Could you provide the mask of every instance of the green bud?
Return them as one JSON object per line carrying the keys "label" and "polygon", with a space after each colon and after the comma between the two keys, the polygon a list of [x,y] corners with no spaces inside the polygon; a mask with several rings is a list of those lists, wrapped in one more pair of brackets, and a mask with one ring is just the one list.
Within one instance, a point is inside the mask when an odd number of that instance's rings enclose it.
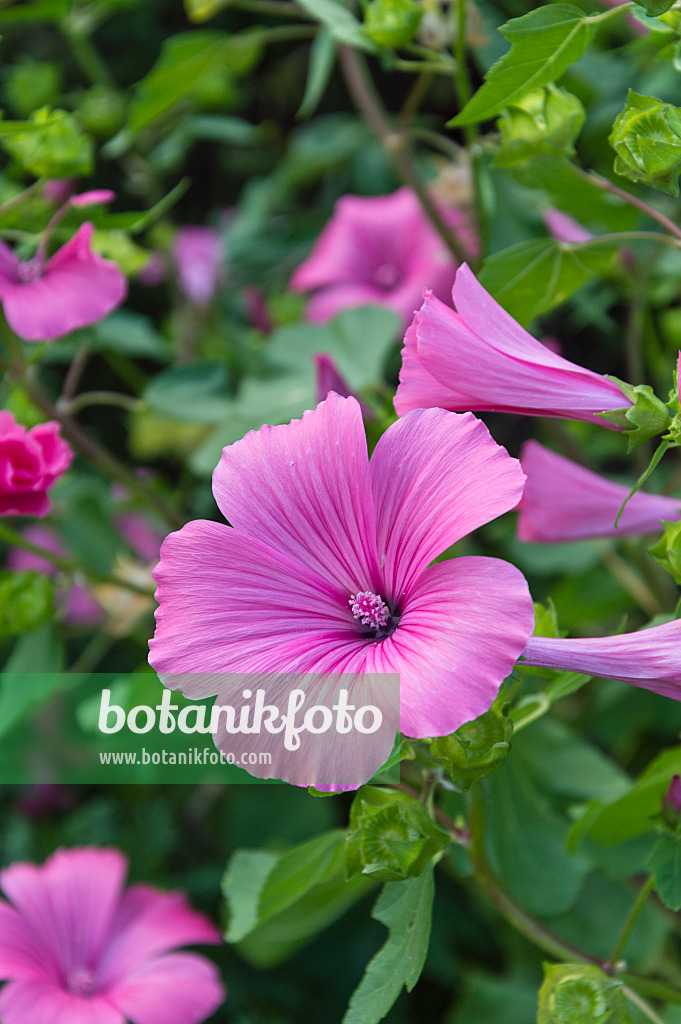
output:
{"label": "green bud", "polygon": [[584,107],[578,98],[553,84],[525,96],[518,104],[505,109],[497,123],[502,136],[502,146],[495,159],[495,165],[505,167],[517,165],[537,155],[563,153],[571,156],[575,152],[573,143],[578,136],[585,119]]}
{"label": "green bud", "polygon": [[126,105],[124,97],[121,93],[104,86],[97,85],[85,92],[77,110],[77,115],[86,129],[98,138],[108,139],[116,133],[124,124],[126,115]]}
{"label": "green bud", "polygon": [[510,743],[514,727],[508,716],[509,705],[506,700],[506,687],[501,690],[488,712],[473,721],[466,723],[453,734],[433,740],[430,745],[430,753],[444,765],[453,781],[460,790],[468,790],[473,783],[490,775],[500,767],[510,750]]}
{"label": "green bud", "polygon": [[9,68],[6,89],[8,101],[12,110],[21,117],[27,117],[36,109],[54,101],[61,90],[62,79],[60,66],[51,62],[26,59]]}
{"label": "green bud", "polygon": [[544,981],[539,992],[537,1024],[615,1024],[626,1024],[626,1008],[620,982],[609,977],[596,966],[544,963]]}
{"label": "green bud", "polygon": [[4,637],[34,630],[52,616],[54,608],[54,588],[50,579],[43,574],[33,571],[21,571],[13,572],[8,571],[0,573],[0,636]]}
{"label": "green bud", "polygon": [[380,881],[397,881],[420,875],[425,868],[450,842],[449,835],[437,826],[420,803],[409,795],[394,790],[367,786],[358,791],[350,811],[350,830],[346,844],[345,867],[348,880],[362,873]]}
{"label": "green bud", "polygon": [[606,375],[608,379],[615,382],[632,404],[631,406],[598,414],[627,432],[628,452],[632,451],[650,439],[667,432],[673,423],[668,408],[654,393],[648,384],[633,386],[610,375]]}
{"label": "green bud", "polygon": [[668,522],[663,522],[664,533],[658,542],[649,549],[650,553],[672,576],[677,584],[681,585],[681,522]]}
{"label": "green bud", "polygon": [[90,175],[93,168],[93,141],[82,132],[74,116],[62,110],[51,111],[47,106],[32,113],[30,120],[41,127],[37,130],[20,131],[0,138],[3,147],[25,170],[37,177],[50,177],[55,178]]}
{"label": "green bud", "polygon": [[679,192],[678,178],[681,167],[681,109],[652,97],[642,96],[629,89],[627,104],[616,120],[608,140],[617,154],[614,166],[615,172],[636,182],[642,182],[661,191],[677,196]]}
{"label": "green bud", "polygon": [[370,0],[364,10],[364,33],[378,45],[390,47],[403,46],[411,42],[419,26],[423,13],[422,7],[414,0]]}

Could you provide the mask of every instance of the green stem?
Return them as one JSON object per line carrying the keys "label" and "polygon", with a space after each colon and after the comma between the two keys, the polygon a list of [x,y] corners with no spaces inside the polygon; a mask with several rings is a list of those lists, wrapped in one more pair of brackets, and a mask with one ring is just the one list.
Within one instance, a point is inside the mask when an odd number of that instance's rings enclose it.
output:
{"label": "green stem", "polygon": [[[454,82],[459,112],[463,109],[473,95],[466,56],[466,9],[467,0],[457,0],[456,16],[457,20],[457,30],[454,55],[456,62]],[[484,209],[480,179],[480,155],[477,145],[477,128],[469,124],[463,127],[463,133],[470,162],[470,167],[473,180],[474,200],[478,232],[482,251],[485,251],[485,232]]]}
{"label": "green stem", "polygon": [[609,961],[604,965],[604,969],[609,970],[616,969],[616,965],[620,960],[638,918],[648,898],[654,887],[654,877],[651,875],[647,880],[640,890],[636,899],[626,920],[623,928]]}
{"label": "green stem", "polygon": [[295,3],[284,0],[230,0],[230,7],[258,14],[301,19],[306,19],[310,16]]}
{"label": "green stem", "polygon": [[665,983],[650,979],[627,973],[624,973],[619,976],[623,982],[640,993],[663,1002],[670,1002],[676,1005],[681,1005],[681,991]]}
{"label": "green stem", "polygon": [[73,415],[89,406],[116,406],[132,411],[137,411],[144,407],[144,402],[140,399],[122,393],[105,391],[94,391],[82,393],[70,400],[65,401],[61,400],[57,403],[59,408],[63,409],[67,414]]}
{"label": "green stem", "polygon": [[47,178],[41,177],[30,186],[0,205],[0,218],[18,208],[42,188]]}
{"label": "green stem", "polygon": [[[617,186],[608,179],[592,171],[580,171],[581,175],[586,181],[607,192],[616,196],[658,222],[671,234],[681,240],[681,229],[671,220],[652,206],[636,196]],[[604,12],[606,16],[624,9],[622,6],[611,11]],[[593,19],[588,20],[598,20],[604,16],[600,15]],[[626,6],[636,6],[632,4]]]}
{"label": "green stem", "polygon": [[640,995],[627,986],[623,986],[622,991],[626,998],[642,1012],[652,1024],[666,1024],[656,1012]]}
{"label": "green stem", "polygon": [[89,36],[81,31],[71,28],[67,21],[62,24],[63,32],[69,44],[74,57],[85,77],[94,85],[100,85],[112,90],[117,90],[117,85],[99,52]]}

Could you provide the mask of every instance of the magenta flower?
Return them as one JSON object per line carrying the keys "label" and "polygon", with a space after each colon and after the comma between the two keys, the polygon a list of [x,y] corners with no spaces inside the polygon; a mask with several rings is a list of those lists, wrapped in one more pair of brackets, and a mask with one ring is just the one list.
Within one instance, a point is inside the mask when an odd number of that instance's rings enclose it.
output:
{"label": "magenta flower", "polygon": [[620,680],[681,701],[681,619],[676,619],[671,622],[632,633],[593,639],[559,639],[534,636],[529,639],[523,654],[524,664],[581,673],[602,678]]}
{"label": "magenta flower", "polygon": [[10,902],[0,902],[0,976],[8,982],[0,993],[0,1016],[4,1024],[165,1024],[200,1024],[223,1002],[225,993],[215,966],[203,956],[174,950],[189,944],[220,943],[219,931],[202,915],[189,908],[182,893],[165,893],[145,885],[134,885],[124,891],[127,859],[115,849],[86,848],[56,851],[42,866],[19,862],[0,872],[0,883]]}
{"label": "magenta flower", "polygon": [[[423,289],[429,286],[436,296],[448,297],[454,278],[456,262],[423,212],[418,200],[410,189],[405,187],[389,195],[363,197],[348,194],[337,201],[333,215],[317,240],[310,255],[297,269],[291,279],[291,287],[297,290],[314,292],[307,305],[306,318],[313,322],[326,321],[345,309],[367,304],[376,304],[393,310],[408,324],[421,301]],[[470,253],[475,251],[475,241],[462,213],[444,206],[441,211]]]}
{"label": "magenta flower", "polygon": [[400,416],[414,409],[435,406],[451,410],[496,411],[584,420],[614,429],[613,425],[598,417],[598,413],[632,405],[617,385],[600,375],[566,360],[529,335],[481,286],[465,263],[458,271],[452,293],[457,313],[429,292],[406,335],[400,381],[394,405]]}
{"label": "magenta flower", "polygon": [[630,488],[610,481],[531,440],[524,445],[521,455],[521,463],[527,478],[519,508],[518,533],[519,540],[551,543],[590,538],[643,534],[659,531],[663,520],[678,520],[681,516],[681,499],[638,492],[628,501],[616,528],[615,523],[619,510],[630,492]]}
{"label": "magenta flower", "polygon": [[564,243],[584,243],[593,239],[594,235],[572,217],[555,208],[550,208],[543,213],[543,219],[546,227],[550,234],[557,240]]}
{"label": "magenta flower", "polygon": [[676,773],[672,779],[664,799],[664,810],[671,809],[672,812],[677,815],[681,812],[681,777]]}
{"label": "magenta flower", "polygon": [[6,411],[0,411],[0,515],[27,515],[44,517],[51,507],[47,491],[70,466],[74,456],[69,446],[60,436],[60,425],[53,421],[36,425],[28,430],[16,422],[12,414]]}
{"label": "magenta flower", "polygon": [[[524,478],[518,462],[493,441],[485,425],[470,414],[459,416],[439,410],[419,410],[392,425],[380,439],[369,463],[359,403],[332,393],[319,406],[286,426],[265,426],[225,449],[213,476],[213,491],[220,510],[232,525],[196,520],[165,540],[157,569],[157,626],[149,661],[160,674],[182,675],[182,688],[190,698],[216,693],[210,673],[400,673],[400,728],[410,736],[445,735],[487,710],[532,631],[532,604],[525,579],[513,565],[489,557],[464,557],[431,565],[433,559],[463,536],[518,504]],[[314,781],[298,776],[297,785]]]}
{"label": "magenta flower", "polygon": [[219,232],[213,228],[205,226],[187,226],[179,229],[175,237],[173,248],[173,257],[177,269],[179,286],[184,295],[193,303],[200,307],[207,306],[223,280],[223,244]]}
{"label": "magenta flower", "polygon": [[[18,336],[28,341],[51,340],[100,320],[123,302],[127,293],[126,279],[115,264],[91,251],[91,240],[94,229],[92,223],[83,223],[71,240],[49,259],[45,259],[45,245],[41,244],[37,254],[30,260],[20,261],[8,246],[0,240],[0,300],[8,323]],[[112,194],[104,189],[71,198],[68,205],[83,206],[91,203],[108,201]],[[49,237],[46,231],[43,242]]]}

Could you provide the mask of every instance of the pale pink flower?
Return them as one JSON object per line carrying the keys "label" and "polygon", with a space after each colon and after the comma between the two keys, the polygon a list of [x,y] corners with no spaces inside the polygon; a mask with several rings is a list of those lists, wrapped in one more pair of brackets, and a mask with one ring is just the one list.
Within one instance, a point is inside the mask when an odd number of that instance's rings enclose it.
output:
{"label": "pale pink flower", "polygon": [[594,235],[571,216],[555,208],[551,208],[543,212],[543,219],[549,233],[557,240],[564,243],[584,243],[593,239]]}
{"label": "pale pink flower", "polygon": [[481,286],[465,263],[458,270],[452,294],[457,312],[429,293],[406,334],[399,385],[395,399],[395,408],[400,416],[414,409],[434,406],[452,410],[495,411],[583,420],[615,429],[597,413],[628,407],[631,403],[615,383],[556,354],[524,330]]}
{"label": "pale pink flower", "polygon": [[681,618],[668,623],[631,633],[600,638],[574,639],[559,639],[534,636],[529,639],[523,654],[524,664],[581,673],[602,678],[620,680],[681,701]]}
{"label": "pale pink flower", "polygon": [[10,903],[0,901],[0,977],[7,981],[0,994],[0,1016],[4,1024],[162,1024],[200,1024],[224,1001],[225,991],[215,967],[206,957],[190,952],[175,952],[181,946],[221,942],[219,932],[207,918],[191,909],[182,893],[161,891],[140,883],[124,889],[127,859],[116,849],[83,848],[57,851],[41,866],[17,862],[0,873],[0,883]]}
{"label": "pale pink flower", "polygon": [[60,424],[51,420],[28,429],[16,422],[11,412],[0,411],[0,515],[26,515],[42,517],[48,513],[50,506],[48,491],[59,477],[69,468],[74,456],[70,446],[60,437]]}
{"label": "pale pink flower", "polygon": [[681,499],[638,492],[630,498],[615,528],[617,515],[631,488],[612,482],[531,440],[524,445],[521,455],[521,463],[527,478],[519,508],[518,533],[519,540],[549,543],[571,541],[588,538],[623,536],[659,531],[663,520],[675,521],[681,517]]}
{"label": "pale pink flower", "polygon": [[184,295],[199,307],[207,306],[223,280],[223,243],[219,232],[212,227],[192,225],[180,228],[176,234],[173,246],[173,257],[177,270],[179,286]]}
{"label": "pale pink flower", "polygon": [[390,426],[380,439],[369,462],[359,403],[332,394],[314,410],[285,426],[265,426],[225,449],[213,476],[213,495],[230,525],[196,520],[165,540],[157,569],[157,630],[151,645],[150,664],[165,677],[184,676],[183,690],[189,697],[210,696],[211,673],[400,673],[401,730],[411,736],[445,735],[488,709],[532,630],[532,604],[525,579],[513,565],[489,557],[463,557],[431,565],[434,559],[463,536],[518,504],[524,480],[519,464],[494,442],[483,423],[470,414],[457,416],[440,410],[419,410]]}
{"label": "pale pink flower", "polygon": [[[317,240],[310,255],[300,265],[291,278],[291,287],[300,291],[312,291],[306,310],[306,319],[315,322],[326,321],[345,309],[367,304],[376,304],[393,310],[408,324],[421,301],[423,289],[428,286],[437,296],[446,297],[450,292],[457,265],[451,254],[425,215],[416,196],[405,186],[392,194],[377,196],[347,195],[338,200],[331,218]],[[475,252],[476,243],[462,212],[442,206],[443,215],[469,253]]]}

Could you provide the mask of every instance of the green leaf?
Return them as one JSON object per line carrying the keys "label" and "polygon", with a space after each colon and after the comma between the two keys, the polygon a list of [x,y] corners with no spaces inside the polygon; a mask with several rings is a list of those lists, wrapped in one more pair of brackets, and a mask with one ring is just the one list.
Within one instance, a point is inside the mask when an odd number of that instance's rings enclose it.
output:
{"label": "green leaf", "polygon": [[376,44],[367,37],[362,26],[349,9],[334,0],[300,0],[300,5],[310,17],[327,27],[334,39],[338,42],[373,54],[379,50]]}
{"label": "green leaf", "polygon": [[165,362],[172,356],[170,343],[155,332],[151,321],[146,317],[127,309],[122,309],[111,314],[93,327],[92,347],[99,351],[115,351],[135,358],[152,359]]}
{"label": "green leaf", "polygon": [[489,257],[484,261],[480,275],[480,282],[507,311],[521,324],[526,325],[536,317],[559,305],[592,278],[608,269],[615,257],[618,248],[616,244],[594,241],[583,243],[562,243],[554,239],[547,238],[518,243]]}
{"label": "green leaf", "polygon": [[490,119],[504,108],[520,100],[529,93],[554,81],[585,52],[593,34],[594,25],[582,10],[569,4],[557,3],[543,6],[503,25],[498,31],[512,44],[511,50],[492,66],[483,85],[458,115],[448,123],[450,127],[474,123]]}
{"label": "green leaf", "polygon": [[198,23],[204,22],[212,18],[230,4],[230,0],[184,0],[185,10],[188,18],[191,22]]}
{"label": "green leaf", "polygon": [[4,149],[27,171],[37,177],[49,177],[58,178],[74,176],[87,176],[92,173],[94,156],[93,142],[90,137],[82,132],[76,119],[64,110],[51,111],[49,107],[43,107],[33,114],[28,129],[18,131],[8,122],[9,131],[5,133],[0,122],[0,140]]}
{"label": "green leaf", "polygon": [[378,1024],[386,1015],[404,987],[411,992],[419,979],[427,954],[430,932],[434,886],[433,871],[430,867],[417,878],[387,884],[376,902],[372,916],[389,929],[389,936],[384,945],[369,963],[362,980],[352,996],[342,1024]]}
{"label": "green leaf", "polygon": [[636,4],[644,8],[646,14],[650,17],[658,17],[667,12],[674,5],[674,0],[633,0]]}
{"label": "green leaf", "polygon": [[[4,736],[35,708],[41,706],[55,693],[71,684],[68,674],[63,673],[64,655],[62,643],[51,622],[45,622],[35,630],[20,637],[14,646],[0,676],[0,736]],[[80,679],[76,673],[71,678]]]}
{"label": "green leaf", "polygon": [[226,392],[227,374],[224,364],[215,362],[204,362],[183,366],[174,366],[162,371],[155,376],[145,390],[142,397],[150,409],[157,413],[183,422],[212,424],[227,416],[232,408],[232,401]]}
{"label": "green leaf", "polygon": [[326,89],[333,70],[336,54],[336,42],[330,30],[326,27],[322,27],[317,34],[310,48],[308,72],[304,95],[296,116],[301,119],[310,117],[315,111]]}
{"label": "green leaf", "polygon": [[33,630],[50,618],[54,610],[54,587],[52,581],[44,574],[32,571],[0,572],[0,636],[9,636]]}
{"label": "green leaf", "polygon": [[674,834],[665,834],[657,842],[653,848],[647,862],[647,866],[655,880],[655,890],[658,896],[667,908],[675,912],[681,910],[681,836]]}
{"label": "green leaf", "polygon": [[681,109],[652,97],[642,96],[630,89],[625,106],[615,121],[608,141],[617,154],[614,166],[615,172],[636,182],[642,182],[652,187],[675,196],[679,195],[678,177],[681,170]]}

